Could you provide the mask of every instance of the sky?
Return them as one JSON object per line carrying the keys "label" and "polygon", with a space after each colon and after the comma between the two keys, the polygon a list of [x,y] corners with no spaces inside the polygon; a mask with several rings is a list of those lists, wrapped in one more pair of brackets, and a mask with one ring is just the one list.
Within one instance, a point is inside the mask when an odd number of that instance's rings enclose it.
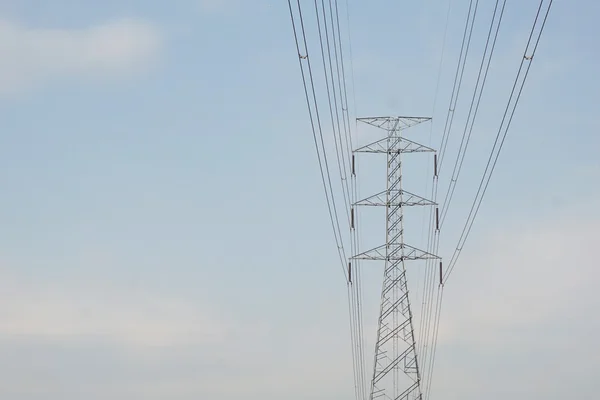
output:
{"label": "sky", "polygon": [[[0,0],[0,301],[0,394],[13,400],[187,399],[349,399],[353,394],[346,284],[341,276],[318,169],[286,2],[269,0],[67,1]],[[597,398],[600,367],[598,297],[593,295],[597,279],[600,212],[599,102],[598,3],[584,0],[575,3],[555,2],[513,123],[471,238],[446,286],[431,399],[561,399],[567,396]],[[413,137],[434,148],[439,145],[468,2],[452,0],[446,42],[442,47],[448,1],[397,2],[349,0],[353,106],[356,115],[433,115],[433,122]],[[443,258],[450,256],[484,168],[537,5],[509,0],[485,95],[440,248]],[[364,265],[366,344],[372,345],[382,269]],[[464,93],[471,92],[492,4],[485,4],[475,30],[472,59],[467,66]],[[407,191],[428,193],[427,161],[416,161],[405,168]],[[359,175],[363,197],[385,184],[385,176],[366,167]],[[364,233],[365,246],[383,241],[383,225],[373,216]],[[407,224],[407,238],[423,246],[422,212]],[[450,148],[457,148],[465,115],[458,114]],[[362,127],[356,133],[357,144],[370,137]],[[436,91],[442,49],[440,84]]]}

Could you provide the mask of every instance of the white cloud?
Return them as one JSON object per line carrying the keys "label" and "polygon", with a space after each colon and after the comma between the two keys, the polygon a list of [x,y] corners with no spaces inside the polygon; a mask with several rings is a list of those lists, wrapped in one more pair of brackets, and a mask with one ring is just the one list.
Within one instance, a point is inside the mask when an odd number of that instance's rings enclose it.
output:
{"label": "white cloud", "polygon": [[202,305],[179,299],[172,299],[134,291],[126,292],[107,287],[102,288],[78,287],[46,283],[42,286],[29,284],[23,281],[2,276],[0,287],[0,335],[29,337],[37,340],[54,339],[79,339],[96,341],[101,340],[134,347],[209,344],[219,343],[227,337],[233,326],[209,313]]}
{"label": "white cloud", "polygon": [[30,28],[10,21],[0,20],[0,92],[12,92],[28,88],[45,81],[60,78],[79,76],[92,76],[115,75],[134,72],[145,66],[155,56],[161,45],[161,38],[158,29],[147,22],[130,19],[122,19],[83,29],[46,29]]}
{"label": "white cloud", "polygon": [[[581,203],[567,212],[558,213],[545,220],[515,223],[488,236],[474,239],[455,273],[447,286],[440,332],[435,375],[434,394],[449,393],[460,399],[480,398],[501,399],[505,390],[552,398],[559,398],[569,393],[569,388],[579,386],[581,380],[594,375],[600,366],[600,356],[595,338],[600,327],[597,310],[600,302],[595,294],[595,287],[600,275],[595,253],[600,244],[597,228],[600,218],[591,203]],[[589,398],[588,389],[581,388],[581,394]],[[510,389],[505,385],[510,381]]]}
{"label": "white cloud", "polygon": [[[4,266],[0,271],[0,350],[13,348],[4,363],[0,362],[0,372],[11,377],[0,384],[0,392],[20,396],[49,394],[60,395],[64,398],[76,398],[52,378],[52,371],[77,376],[80,382],[85,382],[85,392],[119,399],[129,397],[164,398],[169,396],[179,398],[236,398],[243,394],[252,398],[305,398],[308,392],[316,399],[325,398],[351,389],[347,381],[349,365],[348,343],[312,325],[278,326],[278,321],[271,321],[269,325],[237,315],[235,320],[216,313],[214,305],[200,304],[193,300],[168,298],[165,294],[122,290],[106,283],[43,282],[33,283],[23,275]],[[28,363],[26,358],[31,349],[36,349],[37,364]],[[78,370],[75,366],[83,360],[96,370]]]}
{"label": "white cloud", "polygon": [[[179,398],[236,398],[243,394],[250,398],[330,398],[351,391],[350,357],[346,325],[330,322],[322,326],[303,319],[298,326],[282,326],[276,318],[258,330],[256,323],[238,315],[234,323],[227,317],[216,315],[212,306],[188,299],[169,298],[162,294],[123,290],[106,283],[87,284],[84,288],[71,282],[33,284],[16,271],[10,273],[0,272],[0,336],[7,347],[13,342],[21,345],[1,368],[15,378],[4,382],[0,391],[22,395],[32,392],[34,385],[40,393],[62,393],[51,381],[39,383],[38,374],[50,374],[63,357],[73,357],[81,351],[78,345],[83,337],[89,346],[81,357],[109,366],[110,371],[78,371],[71,365],[67,371],[87,383],[86,392],[116,398],[134,397],[163,398],[170,395]],[[505,398],[500,389],[510,380],[513,392],[544,396],[550,392],[560,393],[595,371],[600,364],[600,354],[596,351],[594,334],[600,327],[596,311],[599,304],[591,295],[599,273],[593,261],[599,238],[595,231],[600,218],[587,212],[591,207],[579,205],[580,212],[557,215],[554,219],[528,225],[521,223],[475,239],[448,285],[435,372],[433,395],[465,399],[486,397],[493,400]],[[45,367],[35,367],[22,360],[29,351],[24,348],[40,349],[40,344],[57,340],[68,345],[51,347],[43,357]],[[106,340],[121,345],[117,351],[126,350],[126,357],[97,354],[106,350]],[[366,349],[369,359],[373,348],[371,343]],[[60,398],[77,398],[69,392]],[[578,375],[569,368],[576,363]],[[14,371],[14,365],[19,363],[26,364]]]}
{"label": "white cloud", "polygon": [[[447,289],[453,309],[449,309],[440,339],[446,341],[465,340],[472,342],[506,341],[506,337],[501,338],[495,333],[500,329],[512,329],[536,327],[555,320],[556,316],[569,313],[571,309],[577,311],[577,316],[594,305],[593,283],[600,279],[600,273],[593,261],[595,250],[600,244],[600,237],[596,234],[599,218],[571,214],[558,216],[554,219],[540,222],[535,226],[514,226],[501,232],[497,232],[465,259],[465,270],[460,277],[464,282],[451,281]],[[460,285],[460,293],[455,292],[455,284]],[[582,209],[594,210],[583,205]]]}

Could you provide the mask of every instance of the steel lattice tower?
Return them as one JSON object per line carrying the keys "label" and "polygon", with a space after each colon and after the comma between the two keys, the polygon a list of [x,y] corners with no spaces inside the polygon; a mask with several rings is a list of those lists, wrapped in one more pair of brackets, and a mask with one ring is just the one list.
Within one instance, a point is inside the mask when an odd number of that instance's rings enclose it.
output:
{"label": "steel lattice tower", "polygon": [[394,400],[422,400],[421,377],[417,358],[415,338],[405,266],[405,261],[415,260],[438,259],[437,256],[404,243],[403,208],[407,206],[435,206],[434,202],[402,189],[402,153],[431,152],[435,150],[402,137],[401,131],[417,124],[430,120],[430,118],[414,117],[374,117],[372,118],[358,118],[362,122],[383,129],[387,132],[386,137],[355,150],[356,153],[378,153],[387,154],[387,189],[382,192],[357,202],[354,206],[381,206],[386,208],[386,243],[380,246],[354,256],[353,259],[384,261],[384,273],[381,298],[370,399],[384,398]]}

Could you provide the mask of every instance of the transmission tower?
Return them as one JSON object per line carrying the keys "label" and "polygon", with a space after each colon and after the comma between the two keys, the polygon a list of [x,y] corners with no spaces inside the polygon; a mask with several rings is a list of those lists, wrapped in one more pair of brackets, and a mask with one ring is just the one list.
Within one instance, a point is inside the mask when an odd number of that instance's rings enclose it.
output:
{"label": "transmission tower", "polygon": [[386,136],[382,139],[357,149],[354,153],[379,153],[387,155],[387,189],[381,192],[355,203],[354,206],[380,206],[386,208],[386,243],[380,246],[353,256],[357,260],[384,261],[384,272],[375,353],[373,374],[371,384],[370,400],[381,398],[396,400],[422,400],[421,377],[417,358],[413,319],[410,303],[405,266],[405,261],[416,260],[438,259],[437,256],[404,243],[403,208],[407,206],[436,206],[434,202],[402,189],[402,153],[434,152],[435,150],[402,137],[403,130],[431,119],[420,117],[374,117],[372,118],[359,118],[358,121],[386,130]]}

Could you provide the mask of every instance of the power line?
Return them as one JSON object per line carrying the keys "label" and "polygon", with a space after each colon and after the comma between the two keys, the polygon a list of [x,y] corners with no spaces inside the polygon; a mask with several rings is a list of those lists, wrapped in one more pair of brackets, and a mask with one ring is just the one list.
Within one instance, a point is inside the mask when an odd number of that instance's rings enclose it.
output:
{"label": "power line", "polygon": [[[466,62],[470,47],[474,25],[478,8],[479,0],[476,0],[474,8],[473,7],[473,0],[471,0],[469,6],[467,18],[465,25],[459,58],[457,65],[452,92],[441,143],[440,147],[439,168],[438,173],[440,173],[442,169],[445,153],[449,140],[449,136],[455,113],[458,98],[462,84]],[[473,13],[471,18],[471,11],[473,8]]]}
{"label": "power line", "polygon": [[[497,0],[494,9],[491,21],[472,99],[459,150],[442,208],[442,216],[441,221],[435,221],[441,230],[451,200],[469,142],[472,129],[478,110],[490,65],[504,11],[505,0],[499,17],[495,34],[476,106],[474,114],[473,109],[487,54],[498,10],[499,0]],[[433,292],[435,285],[436,267],[430,264],[426,270],[426,287],[429,278],[430,288],[424,303],[428,302],[428,307],[425,314],[426,318],[423,347],[424,351],[426,372],[425,379],[425,397],[429,396],[432,383],[433,368],[435,361],[435,357],[442,299],[441,295],[442,285],[438,286],[438,295],[435,300],[435,306],[433,300]],[[458,98],[458,89],[453,107],[452,98],[450,107],[452,118],[447,126],[448,130],[444,134],[449,136]],[[434,240],[432,252],[437,253],[439,249],[439,231],[433,236],[430,230],[430,240]],[[465,54],[459,85],[459,89],[462,82],[462,76],[466,63],[466,56]],[[467,45],[467,52],[474,24],[475,11]],[[471,120],[473,114],[470,135],[466,137],[468,127]],[[435,180],[435,191],[434,200],[437,200],[437,180]],[[429,225],[433,227],[433,214]],[[465,33],[468,26],[468,17],[465,27]],[[457,71],[460,67],[460,56]],[[431,335],[430,348],[428,343]],[[436,213],[436,220],[440,217]],[[446,140],[444,149],[448,142]],[[460,166],[457,170],[460,159]]]}
{"label": "power line", "polygon": [[444,286],[440,285],[438,288],[438,295],[436,303],[436,313],[434,317],[434,327],[432,345],[432,351],[431,360],[429,364],[429,370],[427,374],[427,378],[426,385],[424,393],[424,397],[428,400],[430,396],[433,374],[435,364],[435,360],[439,330],[439,325],[441,317],[441,312],[443,301],[443,292]]}
{"label": "power line", "polygon": [[[447,280],[455,265],[461,250],[472,227],[476,215],[480,206],[492,173],[495,167],[498,157],[520,97],[531,63],[529,63],[523,79],[515,102],[513,107],[497,153],[496,153],[490,174],[487,178],[483,192],[477,203],[477,197],[476,198],[477,205],[472,220],[467,219],[468,228],[466,232],[463,229],[464,238],[461,234],[462,243],[457,246],[458,254],[456,251],[451,260],[450,266],[442,278],[442,282],[438,289],[438,296],[435,315],[434,316],[434,325],[431,356],[425,383],[425,397],[429,399],[431,392],[432,378],[434,369],[441,314],[441,310],[444,284]],[[454,184],[451,191],[449,185],[449,191],[450,195],[447,194],[444,203],[445,208],[443,213],[442,222],[447,214],[454,189],[466,153],[466,149],[471,133],[481,97],[498,34],[498,31],[501,23],[506,1],[504,1],[495,34],[481,90],[477,102],[464,150],[461,156],[460,149],[455,166],[450,185]],[[543,3],[542,0],[539,7],[519,70],[502,122],[503,124],[507,114],[514,91],[518,81],[522,66],[525,60],[531,60],[537,48],[552,2],[550,1],[532,53],[528,56],[527,54],[537,23]],[[478,78],[465,128],[467,129],[473,105],[473,101],[476,95],[477,88],[481,74],[481,66]],[[488,46],[491,31],[498,4],[497,0],[486,44],[486,51]],[[502,127],[501,123],[494,147],[495,149]],[[490,161],[494,153],[493,149],[486,170],[489,166]],[[485,59],[485,50],[482,60],[482,66]],[[460,161],[457,172],[457,165],[460,156]],[[463,141],[466,136],[463,132]],[[482,183],[486,173],[484,172]],[[461,150],[463,145],[461,141]]]}
{"label": "power line", "polygon": [[[497,163],[498,158],[506,138],[506,136],[522,93],[523,88],[528,76],[530,68],[542,35],[553,1],[549,1],[531,53],[529,53],[531,43],[534,36],[541,12],[545,1],[541,0],[523,55],[503,116],[498,132],[477,192],[459,240],[451,259],[450,264],[444,276],[444,282],[446,282],[453,270],[468,238],[486,192]],[[519,88],[511,110],[511,102],[519,84]],[[526,60],[528,63],[522,78],[521,73]],[[504,125],[508,114],[508,122]]]}
{"label": "power line", "polygon": [[[348,220],[350,220],[350,194],[346,174],[346,164],[344,155],[342,146],[341,129],[337,98],[330,43],[329,38],[329,32],[327,22],[327,17],[323,0],[321,2],[322,4],[323,20],[327,50],[327,57],[326,59],[321,26],[321,20],[317,0],[314,0],[315,12],[316,16],[323,68],[325,79],[327,96],[335,145],[337,160],[342,187],[342,191]],[[329,63],[329,76],[327,69],[327,58]],[[329,78],[331,78],[331,92],[330,85]],[[333,94],[333,105],[332,102],[332,92]],[[340,142],[338,146],[338,137]]]}
{"label": "power line", "polygon": [[[332,1],[328,0],[328,7],[325,6],[325,1],[321,0],[320,5],[315,0],[314,5],[325,78],[328,101],[339,171],[349,224],[356,218],[351,204],[357,199],[356,184],[354,177],[350,179],[351,190],[349,186],[347,161],[349,163],[352,156],[352,141],[350,129],[349,111],[347,95],[347,84],[343,54],[342,38],[339,15],[339,7],[336,0],[334,9]],[[366,378],[364,366],[363,330],[361,303],[361,297],[360,274],[355,274],[354,283],[350,278],[352,265],[349,265],[348,276],[348,296],[350,319],[350,329],[356,397],[365,399],[366,395]],[[351,240],[350,244],[353,255],[358,247],[358,239],[356,233],[351,225]],[[342,129],[345,134],[342,140]],[[344,150],[344,140],[347,154]]]}
{"label": "power line", "polygon": [[[431,115],[434,116],[436,108],[442,72],[443,63],[446,45],[446,41],[452,3],[452,0],[448,0],[448,5],[446,15],[446,19],[442,42],[441,51],[439,62],[435,89]],[[427,240],[429,240],[432,233],[433,224],[433,207],[429,211],[430,217],[429,224],[426,224],[426,213],[423,213],[422,223],[422,227],[428,226],[427,235]],[[422,342],[422,331],[425,301],[422,302],[419,334],[419,338],[418,342],[420,347]],[[426,296],[425,292],[429,274],[429,260],[426,265],[423,281],[423,301]],[[428,145],[432,147],[433,130],[435,123],[435,119],[431,120]],[[424,193],[429,192],[429,180],[426,180],[425,190]],[[432,185],[431,195],[430,199],[434,199],[434,188]],[[427,172],[427,176],[431,171],[431,165],[428,163]],[[424,227],[422,230],[422,239],[425,232]],[[417,298],[420,299],[417,286],[417,288]],[[428,251],[430,250],[430,246],[428,242],[427,247]],[[421,354],[420,349],[418,354]]]}
{"label": "power line", "polygon": [[[479,69],[476,83],[473,94],[458,153],[457,154],[452,174],[442,207],[440,225],[443,225],[451,203],[469,144],[473,128],[478,112],[482,96],[485,86],[490,66],[502,21],[506,4],[506,0],[503,1],[494,36],[483,79],[480,88],[479,85],[481,78],[490,41],[499,4],[499,0],[496,0],[484,51]],[[476,95],[479,88],[479,95]]]}
{"label": "power line", "polygon": [[[338,215],[330,176],[328,163],[324,145],[322,129],[319,114],[310,59],[308,52],[308,48],[300,0],[297,0],[297,5],[304,47],[304,52],[301,52],[299,38],[291,0],[288,1],[291,22],[293,30],[295,43],[298,56],[305,95],[317,157],[328,210],[331,224],[333,230],[339,257],[346,282],[348,282],[344,260],[347,258],[343,247],[342,238]],[[314,117],[307,82],[303,60],[307,61],[308,73],[315,111]],[[317,136],[317,130],[320,137],[323,155],[321,153]]]}
{"label": "power line", "polygon": [[[338,0],[333,3],[329,0],[329,8],[333,37],[337,76],[338,80],[339,97],[341,104],[342,118],[345,135],[345,141],[349,163],[352,157],[352,148],[353,148],[347,89],[347,82],[339,10]],[[366,399],[366,375],[365,371],[363,337],[362,294],[360,262],[355,260],[355,280],[349,284],[353,286],[352,292],[355,314],[355,342],[357,357],[357,369],[359,392],[361,398]],[[351,246],[353,255],[358,252],[359,244],[358,232],[355,228],[359,218],[357,210],[353,210],[355,226],[351,226]],[[356,178],[352,170],[350,182],[352,190],[352,204],[358,200],[358,196]],[[350,23],[348,2],[346,2],[346,14],[348,25],[348,42],[351,50],[350,34],[349,29]],[[354,80],[352,58],[350,58],[352,73],[352,78]]]}
{"label": "power line", "polygon": [[[346,134],[346,145],[349,155],[351,155],[353,146],[352,142],[352,138],[350,130],[350,123],[348,102],[347,93],[347,83],[344,65],[343,47],[342,44],[340,24],[338,0],[335,0],[335,25],[337,25],[338,37],[341,74],[341,79],[344,83],[339,82],[340,92],[340,98],[343,99],[342,104],[342,114],[345,113],[347,125],[345,130]],[[330,8],[332,15],[332,26],[333,24],[333,10],[331,10],[331,0],[329,0]],[[338,79],[340,78],[339,71],[338,73]],[[335,40],[335,30],[334,32],[334,42]],[[343,94],[341,93],[343,88]]]}
{"label": "power line", "polygon": [[[439,159],[436,159],[436,169],[434,173],[432,191],[432,201],[437,202],[438,184],[438,177],[442,167],[455,113],[462,84],[467,60],[470,48],[475,21],[477,14],[479,1],[471,0],[464,25],[460,54],[457,62],[452,91],[440,146]],[[420,354],[423,361],[423,370],[428,371],[427,364],[431,355],[429,346],[431,334],[434,305],[433,301],[436,281],[435,264],[433,260],[428,260],[425,267],[424,291],[421,316],[420,343]],[[440,231],[438,211],[432,209],[430,214],[429,231],[427,248],[430,253],[437,254],[439,249],[439,239]],[[448,5],[447,18],[449,17],[451,4]],[[423,377],[428,380],[428,374]],[[431,343],[432,348],[436,343]]]}

